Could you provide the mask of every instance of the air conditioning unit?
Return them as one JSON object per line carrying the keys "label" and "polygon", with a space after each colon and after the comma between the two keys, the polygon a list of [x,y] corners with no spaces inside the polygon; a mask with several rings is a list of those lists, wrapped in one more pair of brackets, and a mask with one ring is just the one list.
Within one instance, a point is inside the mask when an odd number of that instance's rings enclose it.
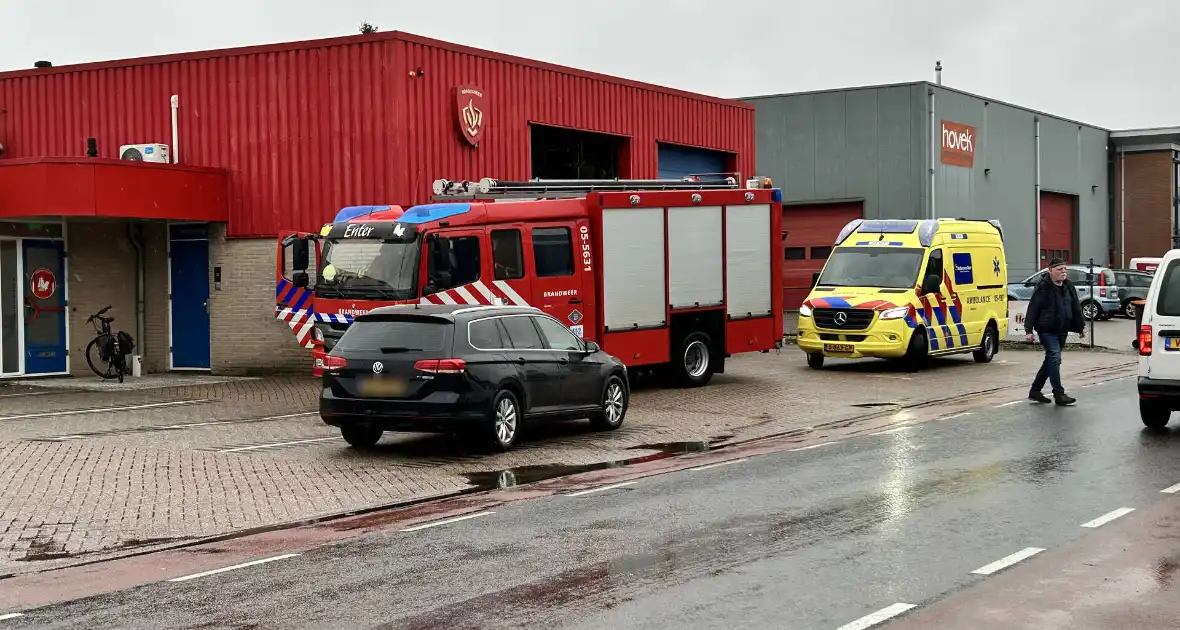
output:
{"label": "air conditioning unit", "polygon": [[140,161],[160,163],[169,163],[169,146],[166,144],[133,144],[120,146],[120,160]]}

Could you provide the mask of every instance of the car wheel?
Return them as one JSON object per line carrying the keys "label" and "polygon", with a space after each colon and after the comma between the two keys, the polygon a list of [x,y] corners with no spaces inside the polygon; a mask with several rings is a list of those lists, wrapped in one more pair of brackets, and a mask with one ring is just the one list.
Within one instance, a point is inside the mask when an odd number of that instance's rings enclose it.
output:
{"label": "car wheel", "polygon": [[607,380],[602,397],[602,410],[590,416],[590,420],[593,427],[600,430],[615,430],[622,425],[628,408],[629,396],[626,385],[618,375],[612,375]]}
{"label": "car wheel", "polygon": [[383,434],[382,430],[366,426],[348,426],[340,428],[343,439],[350,445],[355,448],[362,449],[371,448],[377,444]]}
{"label": "car wheel", "polygon": [[680,385],[687,387],[698,387],[706,385],[711,379],[713,375],[713,368],[712,355],[713,343],[710,337],[701,331],[688,335],[681,343],[678,351],[673,358],[673,368],[676,379]]}
{"label": "car wheel", "polygon": [[1086,301],[1081,306],[1084,318],[1088,321],[1097,319],[1100,315],[1101,311],[1096,303],[1092,301]]}
{"label": "car wheel", "polygon": [[822,369],[825,360],[825,356],[824,354],[817,352],[807,354],[807,365],[813,369]]}
{"label": "car wheel", "polygon": [[913,334],[903,361],[904,368],[910,372],[917,372],[923,367],[928,359],[929,345],[926,329],[917,329]]}
{"label": "car wheel", "polygon": [[993,324],[989,323],[984,332],[980,348],[973,353],[974,359],[977,363],[987,363],[991,362],[997,351],[998,346],[997,342],[998,334]]}
{"label": "car wheel", "polygon": [[488,428],[488,441],[491,446],[500,451],[506,451],[512,448],[516,443],[522,417],[517,397],[509,390],[501,390],[494,399],[490,421]]}
{"label": "car wheel", "polygon": [[1141,418],[1144,425],[1153,429],[1162,429],[1167,425],[1170,419],[1171,409],[1157,402],[1140,399],[1139,403]]}
{"label": "car wheel", "polygon": [[1133,301],[1129,300],[1123,305],[1123,309],[1122,309],[1124,317],[1134,320],[1136,317],[1136,307]]}

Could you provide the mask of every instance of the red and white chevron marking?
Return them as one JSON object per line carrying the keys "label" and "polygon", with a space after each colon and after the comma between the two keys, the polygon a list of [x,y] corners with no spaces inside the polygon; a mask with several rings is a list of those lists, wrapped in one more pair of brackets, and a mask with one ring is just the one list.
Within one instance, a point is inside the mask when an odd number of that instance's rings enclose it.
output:
{"label": "red and white chevron marking", "polygon": [[424,304],[457,304],[480,305],[504,305],[529,306],[528,302],[503,280],[495,280],[490,287],[481,281],[445,290],[437,293],[422,297],[419,303]]}
{"label": "red and white chevron marking", "polygon": [[286,323],[292,330],[296,337],[297,341],[302,347],[309,348],[313,348],[314,344],[311,333],[314,327],[315,318],[311,311],[307,310],[297,310],[286,308],[281,309],[276,309],[276,318]]}

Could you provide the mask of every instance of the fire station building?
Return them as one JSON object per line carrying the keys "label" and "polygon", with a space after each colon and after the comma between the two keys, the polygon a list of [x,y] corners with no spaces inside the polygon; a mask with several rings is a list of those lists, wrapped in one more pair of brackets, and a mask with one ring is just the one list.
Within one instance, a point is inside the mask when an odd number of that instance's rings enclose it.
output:
{"label": "fire station building", "polygon": [[687,173],[754,172],[754,106],[502,55],[402,33],[392,32],[292,43],[57,67],[39,61],[34,69],[0,73],[0,377],[89,373],[85,349],[95,333],[88,316],[109,304],[114,328],[132,333],[144,372],[194,370],[238,374],[283,370],[309,373],[312,359],[274,314],[276,235],[285,230],[316,231],[343,206],[374,204],[411,205],[428,201],[434,179],[623,178],[679,177]]}
{"label": "fire station building", "polygon": [[806,298],[813,272],[821,268],[841,227],[852,219],[953,218],[999,219],[1003,226],[1010,281],[1023,280],[1056,256],[1072,262],[1109,262],[1111,189],[1107,130],[926,82],[744,98],[756,107],[757,168],[784,190],[784,307],[793,310]]}

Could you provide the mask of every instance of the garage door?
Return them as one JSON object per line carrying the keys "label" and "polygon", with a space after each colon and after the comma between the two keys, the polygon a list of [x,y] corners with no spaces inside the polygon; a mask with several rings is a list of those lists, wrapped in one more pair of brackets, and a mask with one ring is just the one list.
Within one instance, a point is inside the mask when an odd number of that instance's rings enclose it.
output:
{"label": "garage door", "polygon": [[1040,268],[1046,267],[1051,258],[1058,257],[1072,263],[1076,261],[1075,245],[1077,230],[1075,218],[1076,196],[1063,194],[1043,192],[1041,196],[1041,233]]}
{"label": "garage door", "polygon": [[797,310],[810,291],[812,275],[821,270],[841,229],[850,221],[863,217],[863,210],[861,202],[797,206],[784,206],[783,211],[783,240],[784,250],[783,271],[783,310]]}
{"label": "garage door", "polygon": [[658,177],[662,179],[678,179],[690,174],[721,173],[725,172],[728,154],[721,152],[670,144],[660,143],[658,147]]}

